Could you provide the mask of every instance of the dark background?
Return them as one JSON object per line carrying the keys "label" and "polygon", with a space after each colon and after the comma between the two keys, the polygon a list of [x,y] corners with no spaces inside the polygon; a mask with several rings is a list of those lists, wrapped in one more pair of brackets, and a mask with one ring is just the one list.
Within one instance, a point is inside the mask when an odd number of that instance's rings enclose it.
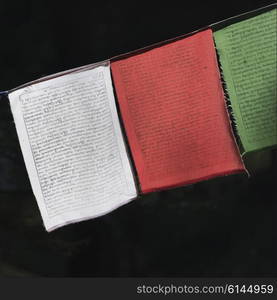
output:
{"label": "dark background", "polygon": [[[250,155],[245,161],[252,176],[235,175],[199,183],[188,187],[149,194],[103,217],[64,227],[49,234],[44,229],[38,208],[28,180],[8,102],[4,98],[0,103],[0,276],[152,276],[205,277],[213,276],[262,277],[277,275],[276,216],[277,154],[275,149]],[[217,5],[210,1],[178,2],[168,1],[164,4],[157,2],[155,7],[149,0],[145,5],[140,1],[131,1],[123,6],[114,0],[101,3],[77,1],[73,4],[69,2],[31,1],[0,1],[0,25],[1,33],[0,62],[0,90],[6,90],[45,75],[98,61],[192,31],[209,24],[269,4],[274,1],[223,1]]]}

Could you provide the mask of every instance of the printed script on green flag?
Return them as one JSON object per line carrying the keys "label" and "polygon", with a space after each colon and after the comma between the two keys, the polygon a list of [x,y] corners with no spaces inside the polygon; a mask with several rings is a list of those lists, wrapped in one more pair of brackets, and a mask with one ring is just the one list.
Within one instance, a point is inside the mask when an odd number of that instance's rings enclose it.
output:
{"label": "printed script on green flag", "polygon": [[215,32],[214,37],[219,56],[220,63],[223,71],[223,75],[232,107],[238,134],[240,138],[243,148],[243,153],[258,150],[277,145],[277,98],[276,94],[277,72],[277,49],[276,45],[277,33],[277,18],[276,9],[231,25]]}

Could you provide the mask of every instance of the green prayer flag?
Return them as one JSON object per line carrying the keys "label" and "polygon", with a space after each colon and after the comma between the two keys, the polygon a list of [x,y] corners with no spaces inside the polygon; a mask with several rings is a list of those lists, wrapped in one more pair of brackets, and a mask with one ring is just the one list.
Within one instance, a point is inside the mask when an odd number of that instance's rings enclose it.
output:
{"label": "green prayer flag", "polygon": [[243,153],[259,150],[277,145],[277,98],[276,94],[277,72],[277,67],[276,63],[277,53],[276,43],[277,35],[277,18],[276,9],[267,12],[240,22],[236,23],[214,32],[214,38],[228,93],[230,100],[238,134],[240,138],[243,149]]}

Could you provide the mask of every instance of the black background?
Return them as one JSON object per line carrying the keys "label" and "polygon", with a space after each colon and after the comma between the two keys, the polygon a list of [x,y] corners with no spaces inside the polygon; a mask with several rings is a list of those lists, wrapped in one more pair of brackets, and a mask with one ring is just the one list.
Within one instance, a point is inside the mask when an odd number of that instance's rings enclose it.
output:
{"label": "black background", "polygon": [[[276,209],[276,174],[277,170],[276,149],[250,155],[246,161],[251,174],[250,179],[245,175],[235,175],[199,183],[189,187],[149,194],[103,217],[62,228],[49,234],[44,230],[39,211],[32,193],[21,154],[11,113],[7,100],[0,100],[0,276],[156,276],[205,277],[216,276],[253,277],[276,276]],[[164,4],[160,3],[135,1],[122,5],[115,1],[108,1],[100,3],[77,1],[73,4],[62,1],[0,1],[0,25],[1,33],[0,62],[0,90],[6,90],[42,76],[98,61],[192,31],[209,24],[269,4],[274,1],[223,1],[219,3],[209,1],[179,2],[168,1]]]}

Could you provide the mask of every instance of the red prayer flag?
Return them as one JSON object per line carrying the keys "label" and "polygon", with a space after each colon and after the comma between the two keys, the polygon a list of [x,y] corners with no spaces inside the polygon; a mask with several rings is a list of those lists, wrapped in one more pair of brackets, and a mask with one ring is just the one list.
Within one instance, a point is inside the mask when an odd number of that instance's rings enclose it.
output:
{"label": "red prayer flag", "polygon": [[225,103],[211,30],[210,29],[198,33],[191,36],[111,63],[111,68],[120,109],[128,140],[137,171],[142,192],[146,193],[156,190],[188,184],[218,176],[239,172],[245,170],[236,144],[232,132]]}

